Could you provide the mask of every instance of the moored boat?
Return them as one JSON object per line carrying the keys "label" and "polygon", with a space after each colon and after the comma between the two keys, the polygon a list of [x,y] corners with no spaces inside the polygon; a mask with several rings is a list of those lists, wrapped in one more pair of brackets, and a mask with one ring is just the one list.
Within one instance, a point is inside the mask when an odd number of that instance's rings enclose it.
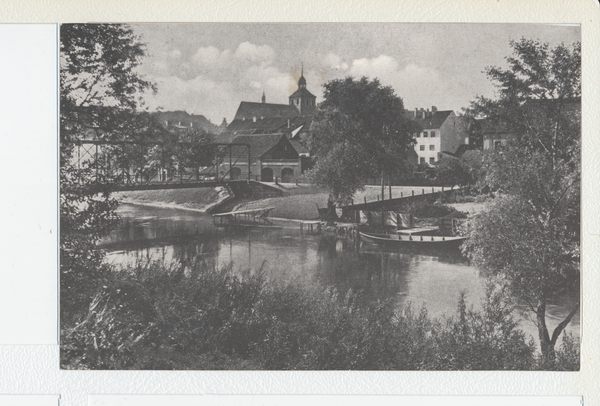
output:
{"label": "moored boat", "polygon": [[444,236],[422,235],[385,234],[366,233],[361,230],[359,233],[361,240],[370,243],[382,245],[405,246],[436,247],[457,247],[467,238],[462,236]]}

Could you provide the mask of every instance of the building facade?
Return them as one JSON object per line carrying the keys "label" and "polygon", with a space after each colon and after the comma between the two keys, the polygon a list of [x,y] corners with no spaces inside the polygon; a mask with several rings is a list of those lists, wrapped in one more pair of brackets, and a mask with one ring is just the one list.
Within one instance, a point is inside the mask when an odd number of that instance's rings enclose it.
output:
{"label": "building facade", "polygon": [[432,105],[432,110],[416,109],[412,115],[420,125],[423,130],[415,135],[416,142],[414,149],[417,155],[419,164],[435,165],[443,154],[455,155],[462,145],[469,145],[469,133],[466,123],[451,110],[443,111],[438,111],[436,107]]}

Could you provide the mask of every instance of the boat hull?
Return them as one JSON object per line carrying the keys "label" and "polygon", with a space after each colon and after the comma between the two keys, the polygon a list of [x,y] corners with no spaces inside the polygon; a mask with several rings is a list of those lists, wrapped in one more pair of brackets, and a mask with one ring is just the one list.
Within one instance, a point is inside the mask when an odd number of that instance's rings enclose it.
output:
{"label": "boat hull", "polygon": [[361,241],[373,244],[389,246],[408,247],[421,247],[425,248],[430,247],[442,248],[449,247],[459,247],[461,243],[465,240],[465,237],[456,236],[458,237],[431,236],[421,235],[417,236],[403,235],[396,235],[376,234],[360,232],[359,233]]}

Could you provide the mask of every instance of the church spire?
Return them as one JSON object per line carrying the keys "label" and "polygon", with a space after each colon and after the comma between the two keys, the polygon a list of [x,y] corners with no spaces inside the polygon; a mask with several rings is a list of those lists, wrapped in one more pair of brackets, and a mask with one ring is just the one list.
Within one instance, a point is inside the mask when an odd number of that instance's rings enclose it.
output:
{"label": "church spire", "polygon": [[265,104],[266,100],[266,98],[264,90],[263,89],[263,93],[261,99],[262,103]]}
{"label": "church spire", "polygon": [[303,64],[302,62],[301,72],[301,76],[298,81],[298,88],[301,89],[305,89],[306,87],[306,80],[303,75]]}

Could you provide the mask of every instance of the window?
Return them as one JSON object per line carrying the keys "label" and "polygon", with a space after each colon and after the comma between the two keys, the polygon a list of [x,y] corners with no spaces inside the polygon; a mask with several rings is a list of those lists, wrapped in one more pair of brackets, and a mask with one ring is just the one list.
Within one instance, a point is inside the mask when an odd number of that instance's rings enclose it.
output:
{"label": "window", "polygon": [[435,158],[431,157],[429,160],[430,165],[431,164],[434,164],[435,162]]}
{"label": "window", "polygon": [[425,145],[420,145],[420,151],[425,151]]}
{"label": "window", "polygon": [[430,151],[434,151],[435,149],[435,145],[429,145],[429,149]]}
{"label": "window", "polygon": [[421,136],[421,134],[420,133],[416,133],[415,136],[416,138],[420,138]]}
{"label": "window", "polygon": [[426,131],[423,132],[423,137],[428,137],[428,132]]}
{"label": "window", "polygon": [[432,137],[432,138],[436,136],[436,132],[435,131],[431,131],[430,133],[430,137]]}
{"label": "window", "polygon": [[420,159],[420,164],[425,164],[425,159],[426,158],[422,157]]}
{"label": "window", "polygon": [[495,149],[497,149],[501,148],[502,144],[502,142],[500,141],[495,141],[494,146]]}

